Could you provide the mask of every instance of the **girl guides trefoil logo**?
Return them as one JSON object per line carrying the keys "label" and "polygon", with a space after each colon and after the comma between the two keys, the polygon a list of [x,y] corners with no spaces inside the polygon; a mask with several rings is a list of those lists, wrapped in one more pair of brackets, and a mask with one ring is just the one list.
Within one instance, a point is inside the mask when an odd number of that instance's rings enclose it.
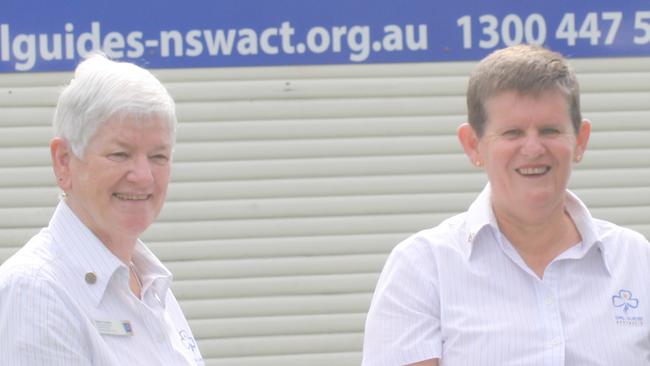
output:
{"label": "girl guides trefoil logo", "polygon": [[639,306],[639,299],[633,297],[631,291],[622,289],[617,294],[612,296],[612,303],[615,308],[622,310],[622,314],[616,315],[615,318],[617,324],[627,326],[643,326],[643,317],[639,316],[634,316],[634,310]]}

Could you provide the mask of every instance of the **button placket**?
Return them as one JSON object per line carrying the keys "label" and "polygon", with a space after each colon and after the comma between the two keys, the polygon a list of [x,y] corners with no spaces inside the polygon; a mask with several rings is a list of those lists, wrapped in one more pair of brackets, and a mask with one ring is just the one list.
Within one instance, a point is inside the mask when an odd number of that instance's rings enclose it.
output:
{"label": "button placket", "polygon": [[541,299],[540,309],[544,314],[546,320],[547,332],[547,339],[546,346],[550,349],[557,349],[552,352],[557,352],[561,351],[561,347],[564,343],[563,326],[557,297],[556,293],[557,279],[556,263],[551,263],[546,270],[543,280],[540,283],[540,301]]}

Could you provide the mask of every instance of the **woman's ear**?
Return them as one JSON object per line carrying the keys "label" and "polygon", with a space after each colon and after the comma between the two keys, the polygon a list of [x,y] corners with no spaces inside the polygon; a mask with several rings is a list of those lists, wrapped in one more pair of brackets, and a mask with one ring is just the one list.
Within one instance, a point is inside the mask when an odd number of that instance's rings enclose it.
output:
{"label": "woman's ear", "polygon": [[576,162],[580,162],[582,159],[587,148],[591,130],[591,124],[589,120],[585,119],[582,122],[576,138],[576,144],[574,160]]}
{"label": "woman's ear", "polygon": [[465,122],[458,127],[457,134],[458,138],[465,153],[468,157],[473,165],[479,167],[483,165],[478,149],[479,139],[475,131],[469,123]]}
{"label": "woman's ear", "polygon": [[70,150],[68,142],[64,139],[59,137],[54,137],[50,143],[50,148],[52,164],[57,184],[66,193],[70,188],[71,184],[70,177],[70,161],[72,152]]}

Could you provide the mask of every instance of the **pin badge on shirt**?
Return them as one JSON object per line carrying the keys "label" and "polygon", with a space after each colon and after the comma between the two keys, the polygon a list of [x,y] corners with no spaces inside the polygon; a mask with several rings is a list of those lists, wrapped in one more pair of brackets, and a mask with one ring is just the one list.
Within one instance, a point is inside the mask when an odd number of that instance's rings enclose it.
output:
{"label": "pin badge on shirt", "polygon": [[95,273],[93,272],[87,272],[85,275],[85,279],[86,283],[91,285],[96,283],[97,279],[97,277]]}
{"label": "pin badge on shirt", "polygon": [[108,335],[121,336],[132,336],[133,332],[130,321],[106,320],[95,320],[95,325],[100,334]]}

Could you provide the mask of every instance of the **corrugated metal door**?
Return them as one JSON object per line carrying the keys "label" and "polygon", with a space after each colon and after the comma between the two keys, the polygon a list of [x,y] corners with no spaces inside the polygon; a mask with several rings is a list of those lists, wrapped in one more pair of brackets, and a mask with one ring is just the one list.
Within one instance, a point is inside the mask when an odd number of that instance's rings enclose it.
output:
{"label": "corrugated metal door", "polygon": [[[200,343],[207,365],[359,365],[363,323],[377,276],[390,249],[410,233],[433,225],[467,207],[486,181],[482,172],[470,166],[455,138],[456,126],[465,119],[464,91],[472,63],[419,64],[174,70],[156,70],[177,101],[180,122],[172,182],[167,203],[159,219],[143,238],[175,274],[175,291]],[[571,187],[591,206],[594,215],[635,229],[650,237],[650,59],[646,58],[574,60],[582,86],[584,115],[594,123],[589,152],[573,174]],[[59,87],[69,79],[70,73],[0,74],[0,262],[6,258],[47,222],[59,195],[49,163],[50,123]]]}

